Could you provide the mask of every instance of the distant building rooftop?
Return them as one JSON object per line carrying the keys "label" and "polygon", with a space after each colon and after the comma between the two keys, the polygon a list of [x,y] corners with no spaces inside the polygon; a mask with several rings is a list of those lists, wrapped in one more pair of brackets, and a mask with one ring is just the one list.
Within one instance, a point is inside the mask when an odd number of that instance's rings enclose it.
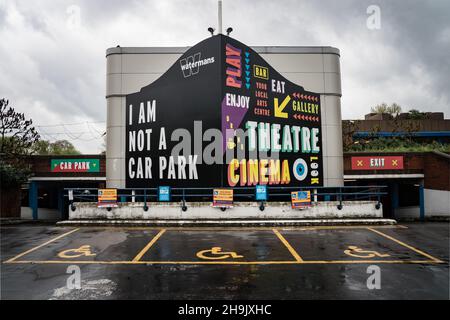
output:
{"label": "distant building rooftop", "polygon": [[[422,114],[423,119],[411,119],[411,114],[409,113],[401,113],[395,118],[398,120],[444,120],[444,113],[442,112],[426,112]],[[365,120],[393,120],[394,118],[391,114],[385,113],[370,113],[365,115]]]}

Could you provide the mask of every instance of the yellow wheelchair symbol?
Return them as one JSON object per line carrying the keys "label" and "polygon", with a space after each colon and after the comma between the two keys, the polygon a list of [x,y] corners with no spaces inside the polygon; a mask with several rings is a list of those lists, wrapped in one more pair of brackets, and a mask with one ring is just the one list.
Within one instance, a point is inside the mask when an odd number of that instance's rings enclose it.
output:
{"label": "yellow wheelchair symbol", "polygon": [[97,255],[91,252],[91,250],[90,245],[84,245],[76,249],[70,249],[62,251],[58,253],[58,257],[67,259],[76,258],[83,256],[87,256],[88,257]]}
{"label": "yellow wheelchair symbol", "polygon": [[348,246],[348,249],[344,251],[344,253],[350,256],[360,258],[365,258],[384,257],[388,257],[391,255],[387,254],[382,254],[376,251],[374,251],[364,250],[356,246]]}
{"label": "yellow wheelchair symbol", "polygon": [[239,255],[235,252],[222,252],[222,248],[220,247],[212,247],[212,248],[208,250],[204,250],[200,251],[196,254],[198,258],[202,259],[211,260],[219,260],[231,258],[235,259],[242,258],[245,256]]}

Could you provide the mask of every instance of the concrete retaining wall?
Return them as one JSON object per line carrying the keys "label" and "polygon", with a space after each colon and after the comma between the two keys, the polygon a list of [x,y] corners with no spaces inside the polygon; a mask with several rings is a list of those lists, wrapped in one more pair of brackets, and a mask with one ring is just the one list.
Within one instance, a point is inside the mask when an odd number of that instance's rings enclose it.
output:
{"label": "concrete retaining wall", "polygon": [[425,205],[425,217],[445,217],[450,218],[450,191],[440,190],[424,189]]}
{"label": "concrete retaining wall", "polygon": [[[38,208],[38,219],[41,220],[58,220],[62,217],[60,211],[56,209]],[[32,212],[32,208],[28,207],[21,207],[21,217],[19,217],[23,220],[31,220],[33,219]]]}
{"label": "concrete retaining wall", "polygon": [[147,212],[143,210],[143,203],[119,203],[119,208],[112,208],[110,212],[103,208],[97,208],[96,203],[75,203],[76,211],[69,210],[69,219],[109,219],[113,220],[152,219],[196,220],[201,219],[310,219],[362,218],[382,218],[382,206],[377,211],[375,201],[357,201],[345,202],[344,200],[342,210],[337,209],[338,202],[326,202],[314,203],[310,208],[302,210],[293,210],[289,202],[267,203],[263,212],[261,211],[258,203],[252,202],[247,202],[235,203],[234,207],[222,212],[220,208],[212,208],[210,203],[187,203],[188,210],[183,212],[181,208],[181,204],[175,203],[148,203],[149,208]]}
{"label": "concrete retaining wall", "polygon": [[[425,219],[434,220],[446,220],[450,219],[450,191],[435,190],[429,189],[424,189],[425,207]],[[416,220],[420,218],[420,206],[412,206],[410,207],[403,207],[395,209],[395,218],[401,220],[409,220],[411,219]]]}

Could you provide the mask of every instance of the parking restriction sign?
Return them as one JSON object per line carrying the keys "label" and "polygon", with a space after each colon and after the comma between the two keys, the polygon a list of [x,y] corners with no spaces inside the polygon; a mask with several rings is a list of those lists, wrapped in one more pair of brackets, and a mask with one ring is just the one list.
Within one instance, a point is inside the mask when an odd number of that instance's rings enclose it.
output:
{"label": "parking restriction sign", "polygon": [[118,207],[117,202],[117,189],[99,189],[98,192],[98,205],[96,205],[100,208],[113,208]]}
{"label": "parking restriction sign", "polygon": [[228,207],[232,207],[233,203],[233,189],[214,189],[213,192],[213,207],[222,207],[220,208]]}
{"label": "parking restriction sign", "polygon": [[171,198],[171,188],[167,186],[159,186],[158,189],[158,201],[163,202],[169,202]]}
{"label": "parking restriction sign", "polygon": [[294,191],[296,192],[291,192],[291,198],[292,208],[295,209],[302,208],[306,208],[311,206],[311,195],[310,191]]}
{"label": "parking restriction sign", "polygon": [[265,185],[257,185],[255,189],[255,197],[256,201],[267,201],[267,186]]}

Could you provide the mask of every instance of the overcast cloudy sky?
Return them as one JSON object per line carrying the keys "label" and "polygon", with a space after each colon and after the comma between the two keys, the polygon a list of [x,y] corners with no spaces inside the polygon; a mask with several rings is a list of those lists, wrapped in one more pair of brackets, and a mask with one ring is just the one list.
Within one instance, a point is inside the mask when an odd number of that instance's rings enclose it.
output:
{"label": "overcast cloudy sky", "polygon": [[[101,133],[105,131],[106,110],[105,91],[106,49],[117,45],[126,46],[191,46],[208,36],[206,29],[209,25],[216,27],[217,15],[217,0],[149,0],[145,1],[97,0],[0,0],[0,97],[6,97],[15,108],[32,118],[45,138],[72,140],[78,149],[86,153],[96,153],[102,149]],[[340,48],[343,96],[342,111],[344,119],[360,118],[370,110],[370,106],[383,102],[398,102],[406,111],[413,108],[425,111],[444,111],[450,118],[450,0],[367,0],[288,0],[284,1],[254,0],[224,0],[224,27],[234,27],[233,37],[249,45],[332,46]],[[367,7],[377,5],[381,10],[381,29],[370,30],[367,26]]]}

